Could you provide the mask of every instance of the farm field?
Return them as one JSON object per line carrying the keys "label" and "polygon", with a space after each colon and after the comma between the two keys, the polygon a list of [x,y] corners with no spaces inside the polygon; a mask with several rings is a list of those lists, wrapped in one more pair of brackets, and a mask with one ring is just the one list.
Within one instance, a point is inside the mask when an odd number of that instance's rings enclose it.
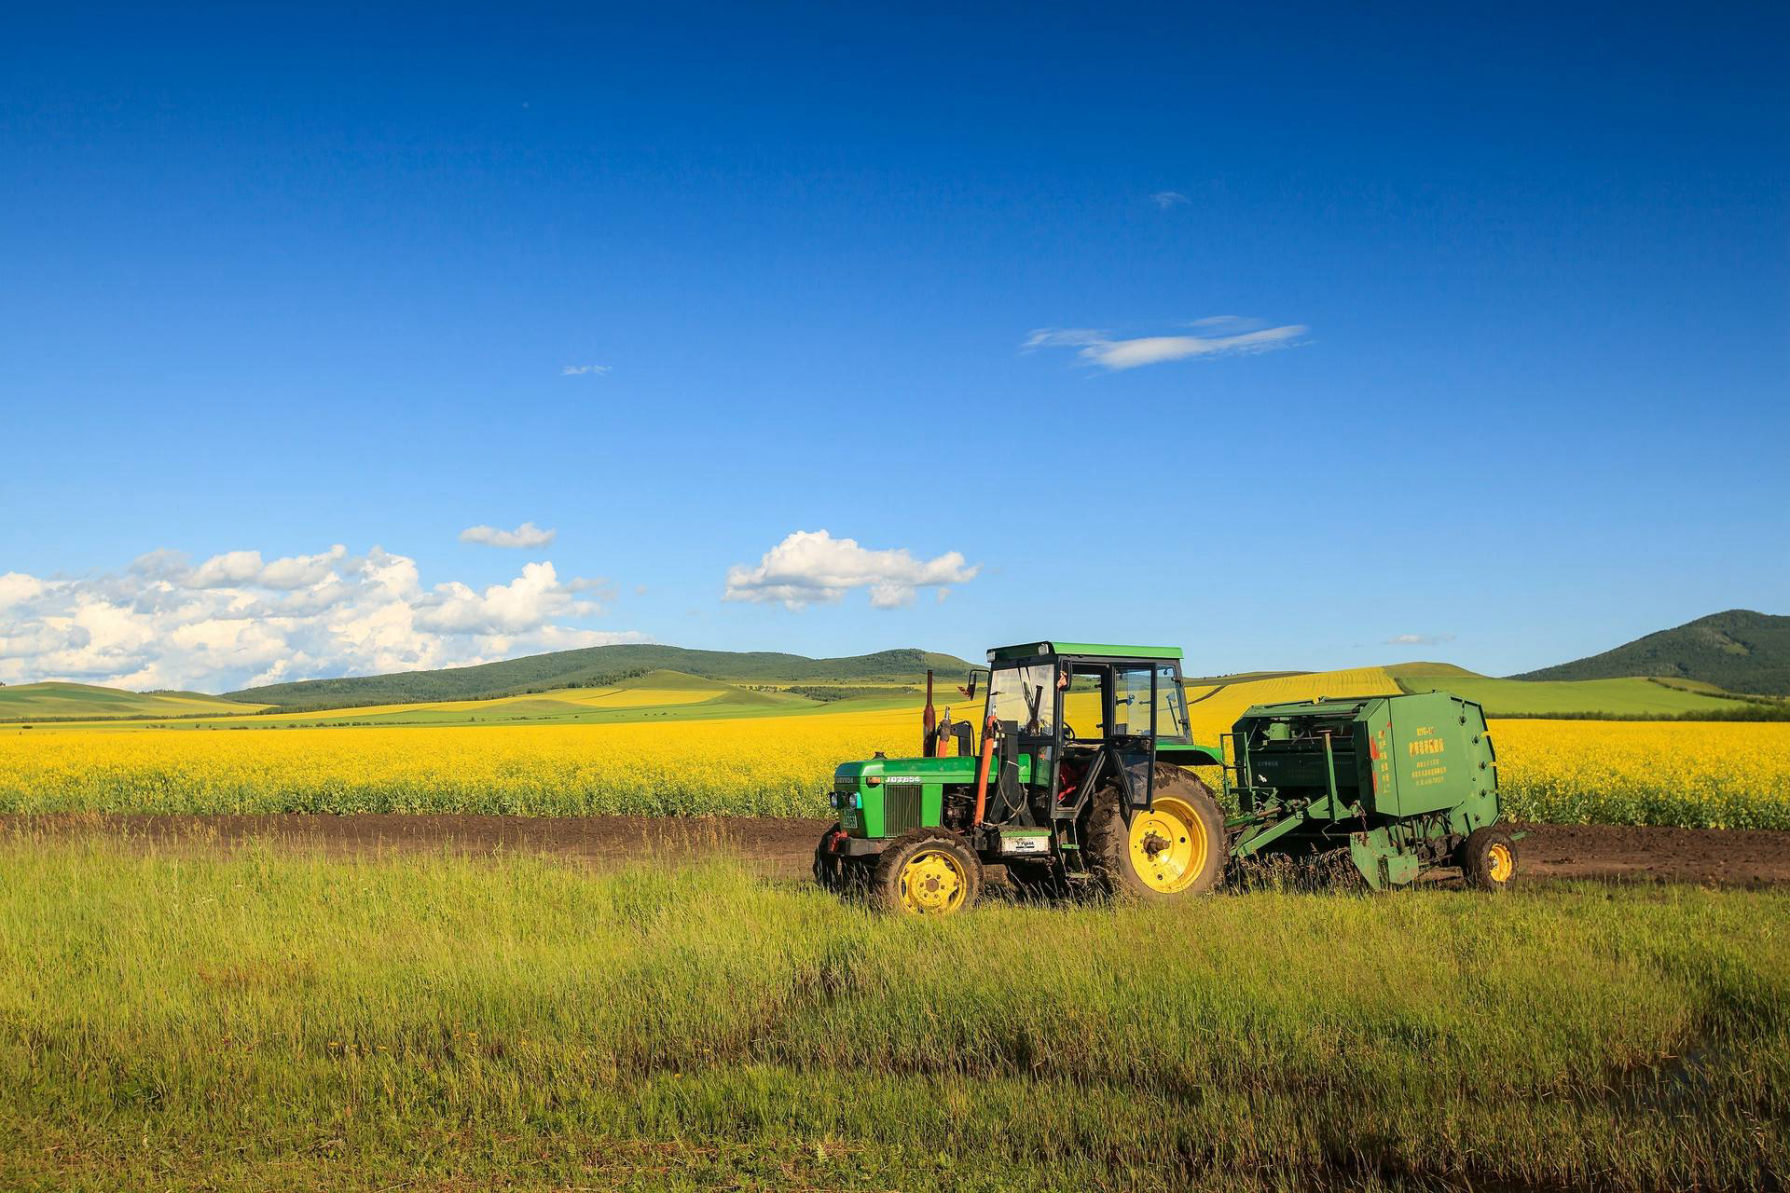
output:
{"label": "farm field", "polygon": [[241,715],[255,712],[261,705],[237,702],[197,693],[181,692],[138,693],[91,685],[62,682],[37,683],[0,686],[0,721],[36,719],[68,719],[121,717],[180,717]]}
{"label": "farm field", "polygon": [[1489,716],[1546,718],[1551,715],[1597,715],[1617,717],[1673,717],[1682,715],[1731,713],[1741,705],[1734,699],[1710,694],[1714,689],[1702,684],[1703,690],[1681,682],[1671,686],[1644,678],[1618,678],[1572,681],[1530,681],[1479,676],[1456,668],[1393,668],[1388,669],[1403,690],[1410,692],[1446,691],[1481,704]]}
{"label": "farm field", "polygon": [[[0,731],[0,813],[94,811],[140,813],[416,812],[547,815],[590,814],[824,816],[832,768],[841,759],[916,752],[919,732],[911,697],[885,701],[848,701],[801,713],[678,719],[670,711],[704,704],[653,706],[669,714],[604,723],[226,729],[199,721],[160,729],[131,725],[9,727]],[[1790,722],[1621,722],[1510,720],[1492,723],[1509,816],[1522,820],[1718,828],[1790,828]],[[1196,735],[1211,741],[1230,715],[1228,702],[1294,696],[1233,693],[1191,705]],[[1346,681],[1361,689],[1380,682],[1370,673]]]}
{"label": "farm field", "polygon": [[1253,1189],[1470,1187],[1759,1188],[1790,1176],[1790,896],[1760,892],[1555,886],[1496,898],[1432,891],[1378,899],[1257,893],[1158,909],[991,906],[961,920],[890,921],[803,887],[767,884],[724,862],[651,863],[600,876],[539,858],[344,860],[268,850],[197,860],[26,838],[0,847],[0,1020],[0,1108],[0,1187],[304,1188]]}

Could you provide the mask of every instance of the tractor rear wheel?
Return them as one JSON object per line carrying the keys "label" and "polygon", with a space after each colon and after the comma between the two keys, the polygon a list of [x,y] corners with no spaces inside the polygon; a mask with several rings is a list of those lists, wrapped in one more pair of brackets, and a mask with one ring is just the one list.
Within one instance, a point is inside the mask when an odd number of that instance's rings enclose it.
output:
{"label": "tractor rear wheel", "polygon": [[1209,788],[1195,776],[1166,763],[1156,768],[1152,809],[1134,809],[1127,821],[1118,788],[1107,787],[1096,794],[1089,827],[1088,843],[1091,864],[1105,889],[1113,896],[1151,901],[1165,901],[1211,890],[1218,882],[1226,864],[1226,838],[1223,815]]}
{"label": "tractor rear wheel", "polygon": [[1506,889],[1514,882],[1517,857],[1515,843],[1506,831],[1488,826],[1474,830],[1459,848],[1458,861],[1467,885],[1480,890],[1494,891]]}
{"label": "tractor rear wheel", "polygon": [[981,884],[981,865],[974,852],[956,835],[938,828],[920,828],[898,837],[879,855],[871,881],[871,902],[886,911],[917,915],[947,915],[967,908],[975,903]]}

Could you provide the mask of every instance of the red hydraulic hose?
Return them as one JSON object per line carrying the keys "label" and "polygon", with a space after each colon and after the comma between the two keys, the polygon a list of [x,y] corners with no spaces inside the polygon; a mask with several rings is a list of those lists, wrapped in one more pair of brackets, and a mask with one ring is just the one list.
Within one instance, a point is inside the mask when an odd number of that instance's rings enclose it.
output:
{"label": "red hydraulic hose", "polygon": [[994,743],[996,722],[992,714],[985,724],[972,823],[972,827],[979,826],[983,821],[986,804],[986,795]]}

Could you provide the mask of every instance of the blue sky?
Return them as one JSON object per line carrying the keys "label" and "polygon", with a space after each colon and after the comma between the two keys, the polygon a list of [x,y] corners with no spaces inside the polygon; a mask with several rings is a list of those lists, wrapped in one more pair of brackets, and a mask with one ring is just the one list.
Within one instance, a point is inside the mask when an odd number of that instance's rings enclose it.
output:
{"label": "blue sky", "polygon": [[[1181,643],[1194,670],[1348,666],[1434,656],[1498,674],[1553,663],[1730,606],[1790,613],[1790,40],[1781,8],[1337,6],[657,6],[569,10],[516,5],[15,10],[0,45],[0,578],[0,682],[56,677],[219,689],[258,679],[448,663],[621,638],[823,655],[916,644],[961,653],[1040,636]],[[523,526],[522,547],[462,540],[463,530]]]}

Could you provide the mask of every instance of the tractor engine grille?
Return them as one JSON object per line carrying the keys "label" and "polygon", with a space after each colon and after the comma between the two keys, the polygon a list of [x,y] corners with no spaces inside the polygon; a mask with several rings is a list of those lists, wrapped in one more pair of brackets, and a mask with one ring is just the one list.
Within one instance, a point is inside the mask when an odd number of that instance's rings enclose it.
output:
{"label": "tractor engine grille", "polygon": [[922,788],[920,784],[890,784],[884,787],[884,832],[892,836],[921,826],[922,814]]}

